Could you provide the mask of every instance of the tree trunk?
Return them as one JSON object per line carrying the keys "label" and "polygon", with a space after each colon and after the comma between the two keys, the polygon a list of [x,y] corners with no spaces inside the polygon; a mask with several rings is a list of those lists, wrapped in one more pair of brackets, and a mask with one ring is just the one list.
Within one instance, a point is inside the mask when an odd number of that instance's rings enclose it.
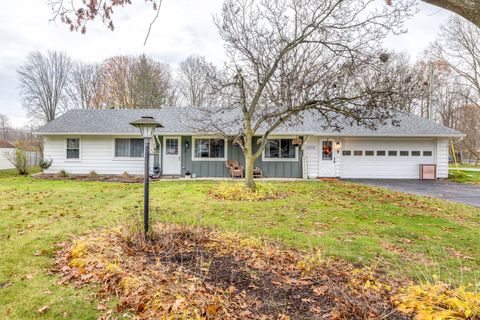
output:
{"label": "tree trunk", "polygon": [[435,5],[442,8],[449,10],[462,16],[476,25],[480,27],[480,0],[423,0],[424,2]]}
{"label": "tree trunk", "polygon": [[247,134],[245,138],[245,146],[244,150],[245,160],[245,188],[248,190],[254,191],[255,189],[255,184],[253,178],[253,171],[254,161],[252,145],[253,145],[253,137],[251,134]]}

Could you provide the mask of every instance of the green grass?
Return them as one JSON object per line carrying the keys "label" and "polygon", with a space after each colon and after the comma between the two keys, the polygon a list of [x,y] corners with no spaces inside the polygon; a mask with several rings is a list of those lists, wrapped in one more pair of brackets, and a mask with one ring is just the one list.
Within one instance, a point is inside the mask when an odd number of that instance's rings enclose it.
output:
{"label": "green grass", "polygon": [[449,172],[449,180],[452,181],[460,183],[479,184],[480,184],[480,171],[466,171],[450,169]]}
{"label": "green grass", "polygon": [[[151,189],[152,215],[154,220],[209,226],[246,235],[281,241],[286,245],[307,250],[320,248],[325,254],[367,264],[380,258],[385,259],[384,268],[391,273],[408,273],[419,276],[443,273],[455,280],[472,281],[480,265],[480,209],[453,203],[395,193],[376,188],[340,182],[272,182],[273,188],[289,193],[289,197],[263,202],[245,202],[214,200],[207,193],[216,181],[163,181],[153,183]],[[65,311],[70,319],[93,319],[98,316],[97,303],[92,296],[96,288],[75,289],[71,286],[59,286],[57,276],[49,275],[56,244],[99,228],[123,222],[131,214],[141,215],[143,189],[140,184],[63,181],[50,181],[17,176],[2,172],[0,183],[0,319],[63,319]],[[36,311],[45,304],[50,310],[42,316]]]}
{"label": "green grass", "polygon": [[[0,170],[0,179],[10,178],[17,177],[18,175],[17,170],[15,169],[8,169],[4,170]],[[42,170],[38,167],[32,167],[34,168],[30,168],[30,170],[29,174],[34,174],[39,172]]]}
{"label": "green grass", "polygon": [[480,168],[480,165],[470,164],[466,163],[463,163],[459,164],[449,164],[449,168],[454,169],[458,167],[459,168]]}

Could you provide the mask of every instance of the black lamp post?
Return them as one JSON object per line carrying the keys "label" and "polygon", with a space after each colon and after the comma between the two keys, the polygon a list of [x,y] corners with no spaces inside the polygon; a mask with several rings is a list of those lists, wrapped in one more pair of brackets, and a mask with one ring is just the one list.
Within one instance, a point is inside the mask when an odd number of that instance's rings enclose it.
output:
{"label": "black lamp post", "polygon": [[140,119],[134,121],[129,124],[136,127],[140,129],[141,134],[144,139],[144,149],[145,147],[144,155],[145,159],[144,176],[144,225],[145,239],[147,239],[148,232],[149,228],[149,176],[150,140],[153,136],[156,128],[163,127],[160,123],[156,122],[153,117],[145,116]]}

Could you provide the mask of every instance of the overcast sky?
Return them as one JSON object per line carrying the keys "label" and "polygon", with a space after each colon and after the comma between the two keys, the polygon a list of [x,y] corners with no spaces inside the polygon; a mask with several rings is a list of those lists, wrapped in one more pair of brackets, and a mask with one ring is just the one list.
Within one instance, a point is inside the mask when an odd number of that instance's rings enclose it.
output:
{"label": "overcast sky", "polygon": [[[219,12],[223,0],[165,0],[158,19],[154,26],[147,45],[143,47],[143,41],[149,24],[155,13],[143,0],[133,1],[137,4],[115,10],[115,31],[111,32],[98,22],[89,24],[86,35],[68,32],[65,25],[48,21],[53,16],[46,0],[22,0],[20,1],[3,1],[0,16],[0,113],[6,114],[14,126],[21,126],[29,124],[19,94],[16,68],[25,62],[29,52],[36,50],[44,52],[51,50],[62,50],[74,58],[89,62],[100,61],[112,55],[145,53],[160,61],[176,64],[192,53],[203,55],[212,62],[221,63],[223,55],[223,47],[212,21],[212,15]],[[435,37],[441,24],[448,18],[449,12],[420,2],[418,14],[407,23],[408,33],[390,37],[386,42],[386,47],[407,51],[415,59]]]}

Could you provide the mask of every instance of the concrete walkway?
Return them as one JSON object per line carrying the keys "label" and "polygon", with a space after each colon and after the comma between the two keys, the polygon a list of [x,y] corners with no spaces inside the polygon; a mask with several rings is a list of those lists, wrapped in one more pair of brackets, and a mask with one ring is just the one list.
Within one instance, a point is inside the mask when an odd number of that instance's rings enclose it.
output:
{"label": "concrete walkway", "polygon": [[429,180],[405,180],[383,179],[349,179],[349,181],[382,187],[397,191],[443,199],[470,205],[480,207],[480,185],[454,183],[442,180],[433,181]]}

